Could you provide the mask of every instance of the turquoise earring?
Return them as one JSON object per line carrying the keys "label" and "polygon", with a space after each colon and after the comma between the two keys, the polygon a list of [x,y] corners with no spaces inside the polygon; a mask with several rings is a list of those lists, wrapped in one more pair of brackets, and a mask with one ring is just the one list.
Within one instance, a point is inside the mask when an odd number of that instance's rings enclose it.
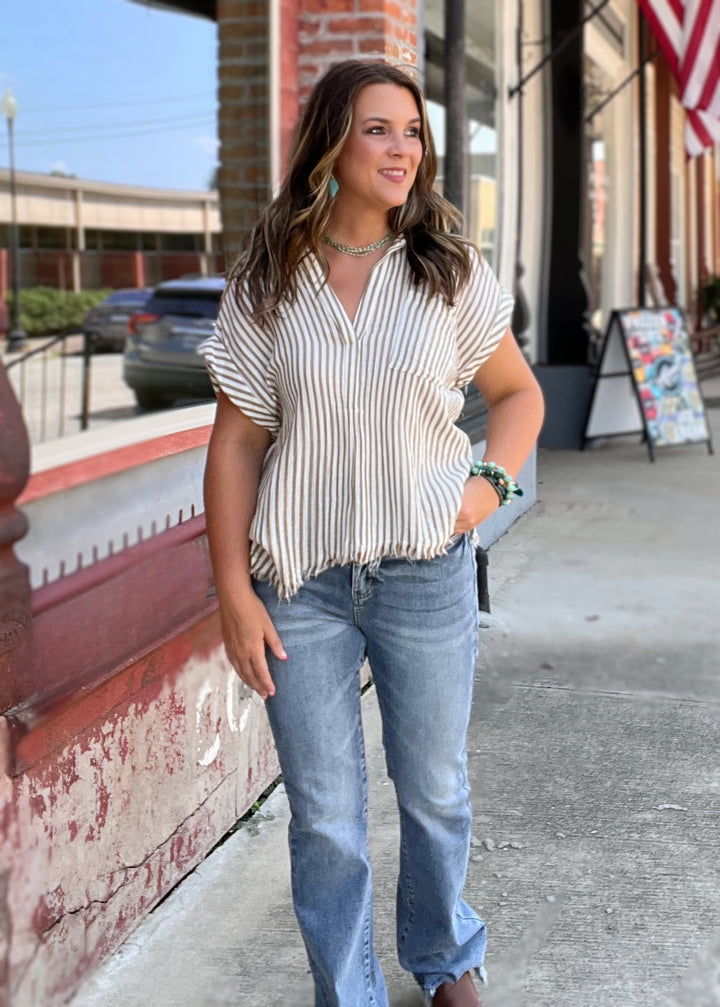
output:
{"label": "turquoise earring", "polygon": [[331,199],[335,197],[339,189],[339,185],[333,176],[331,176],[328,184],[329,194]]}

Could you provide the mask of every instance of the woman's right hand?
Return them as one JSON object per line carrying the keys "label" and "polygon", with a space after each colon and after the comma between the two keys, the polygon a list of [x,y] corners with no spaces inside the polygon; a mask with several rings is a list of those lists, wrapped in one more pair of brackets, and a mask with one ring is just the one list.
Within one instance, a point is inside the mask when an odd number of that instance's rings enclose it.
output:
{"label": "woman's right hand", "polygon": [[228,659],[240,678],[264,700],[275,694],[275,687],[268,668],[265,649],[266,645],[279,660],[287,660],[287,654],[264,605],[251,588],[237,599],[220,605],[221,622],[223,639]]}

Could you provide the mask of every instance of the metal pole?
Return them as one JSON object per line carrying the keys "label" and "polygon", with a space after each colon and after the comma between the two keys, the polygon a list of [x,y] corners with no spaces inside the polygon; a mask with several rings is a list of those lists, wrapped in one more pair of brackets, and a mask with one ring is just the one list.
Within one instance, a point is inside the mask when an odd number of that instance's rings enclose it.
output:
{"label": "metal pole", "polygon": [[465,0],[445,0],[445,57],[444,62],[446,125],[445,134],[444,195],[460,212],[464,213],[466,125],[465,102]]}
{"label": "metal pole", "polygon": [[14,143],[14,125],[12,117],[8,117],[7,121],[8,125],[10,170],[11,224],[11,254],[13,278],[13,293],[12,326],[8,335],[6,349],[12,351],[24,348],[27,344],[27,335],[20,325],[20,284],[19,235],[17,221],[16,187],[15,174]]}
{"label": "metal pole", "polygon": [[639,109],[639,221],[639,256],[638,281],[638,307],[646,307],[647,230],[647,135],[646,112],[646,84],[645,65],[648,61],[645,55],[646,39],[644,15],[638,9],[638,55],[640,63],[639,91],[638,95]]}
{"label": "metal pole", "polygon": [[[525,271],[522,261],[522,247],[523,204],[524,192],[523,186],[524,174],[523,166],[524,149],[523,90],[518,93],[517,112],[517,206],[516,211],[514,265],[515,278],[514,285],[515,303],[511,320],[511,328],[518,344],[526,355],[528,350],[529,339],[526,333],[530,323],[530,311],[521,282]],[[516,64],[519,76],[522,72],[522,38],[524,18],[523,0],[518,0],[516,39]]]}
{"label": "metal pole", "polygon": [[81,413],[81,430],[87,430],[89,423],[90,401],[91,364],[92,360],[92,344],[93,338],[92,333],[84,330],[83,355],[82,392]]}

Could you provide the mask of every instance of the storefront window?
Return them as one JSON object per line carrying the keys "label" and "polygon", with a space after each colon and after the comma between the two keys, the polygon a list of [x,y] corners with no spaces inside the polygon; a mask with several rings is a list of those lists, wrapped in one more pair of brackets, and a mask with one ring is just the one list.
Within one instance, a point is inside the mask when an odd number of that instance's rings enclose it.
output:
{"label": "storefront window", "polygon": [[114,231],[106,230],[101,232],[101,240],[103,250],[122,251],[135,251],[138,247],[138,240],[136,232],[132,231]]}
{"label": "storefront window", "polygon": [[176,234],[168,233],[161,236],[161,249],[164,251],[181,252],[188,251],[201,251],[203,246],[201,235],[185,234]]}
{"label": "storefront window", "polygon": [[[467,234],[482,250],[490,265],[494,264],[497,248],[497,140],[495,106],[496,102],[496,0],[476,0],[466,6],[466,103],[465,136],[466,140],[465,229]],[[442,190],[445,142],[444,77],[443,68],[444,38],[444,0],[428,0],[425,5],[426,49],[426,90],[430,120],[438,152],[438,188]]]}
{"label": "storefront window", "polygon": [[37,227],[36,231],[37,241],[37,247],[43,249],[65,249],[67,246],[67,236],[65,228],[55,227]]}

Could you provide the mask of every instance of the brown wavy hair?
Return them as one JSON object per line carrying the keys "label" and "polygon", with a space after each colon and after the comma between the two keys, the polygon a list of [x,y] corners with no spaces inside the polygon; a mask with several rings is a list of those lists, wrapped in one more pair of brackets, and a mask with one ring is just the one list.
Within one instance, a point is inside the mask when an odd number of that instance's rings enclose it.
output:
{"label": "brown wavy hair", "polygon": [[322,246],[332,207],[329,184],[337,158],[349,134],[355,101],[360,91],[370,84],[388,83],[404,87],[413,94],[420,116],[423,153],[412,188],[405,203],[389,212],[389,225],[393,234],[405,236],[407,260],[416,285],[425,284],[429,295],[440,294],[452,304],[471,271],[467,240],[451,232],[460,226],[461,216],[456,208],[434,190],[437,162],[422,92],[406,70],[383,62],[348,60],[332,66],[316,83],[297,128],[291,154],[289,170],[277,196],[264,209],[259,220],[247,237],[243,250],[228,277],[244,281],[254,319],[260,324],[268,323],[282,302],[295,300],[297,266],[311,250],[318,257],[327,278],[329,268]]}

